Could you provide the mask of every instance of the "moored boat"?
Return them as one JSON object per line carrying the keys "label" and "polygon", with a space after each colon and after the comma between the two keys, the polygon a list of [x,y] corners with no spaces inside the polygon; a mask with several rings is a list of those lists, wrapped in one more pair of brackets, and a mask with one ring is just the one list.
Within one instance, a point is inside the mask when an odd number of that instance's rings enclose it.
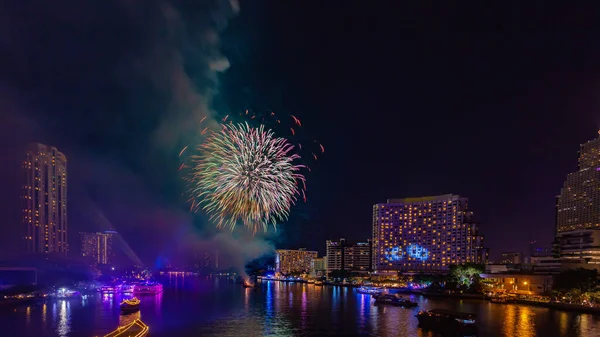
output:
{"label": "moored boat", "polygon": [[384,291],[384,289],[377,287],[372,287],[364,286],[357,289],[357,292],[363,294],[368,294],[372,295],[380,293]]}
{"label": "moored boat", "polygon": [[322,286],[323,285],[323,281],[317,281],[319,280],[315,281],[314,285],[318,286]]}
{"label": "moored boat", "polygon": [[138,310],[139,310],[140,300],[136,298],[134,298],[130,300],[123,300],[120,305],[120,309],[124,312],[134,312]]}
{"label": "moored boat", "polygon": [[133,293],[138,294],[157,294],[162,292],[163,288],[162,284],[158,283],[150,282],[146,282],[146,283],[135,285],[133,289]]}
{"label": "moored boat", "polygon": [[107,294],[116,293],[116,289],[115,287],[110,285],[106,285],[99,288],[98,291],[104,294]]}
{"label": "moored boat", "polygon": [[418,306],[418,303],[409,300],[396,295],[384,294],[383,294],[376,297],[375,298],[375,304],[385,304],[404,307],[409,308]]}
{"label": "moored boat", "polygon": [[458,333],[464,333],[475,334],[477,331],[477,316],[471,313],[457,312],[441,309],[433,309],[428,311],[420,311],[416,316],[419,322],[419,326],[423,328],[440,331]]}
{"label": "moored boat", "polygon": [[494,297],[490,297],[490,302],[493,303],[507,303],[508,301],[508,300],[507,296],[492,296]]}

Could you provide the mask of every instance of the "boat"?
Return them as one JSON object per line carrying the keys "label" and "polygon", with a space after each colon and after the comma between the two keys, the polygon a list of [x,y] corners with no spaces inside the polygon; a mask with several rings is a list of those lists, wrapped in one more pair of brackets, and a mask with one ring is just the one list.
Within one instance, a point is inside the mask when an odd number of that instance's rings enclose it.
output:
{"label": "boat", "polygon": [[364,286],[357,289],[357,292],[363,294],[368,294],[372,295],[380,293],[383,291],[381,288],[375,287],[370,287]]}
{"label": "boat", "polygon": [[322,286],[323,284],[323,282],[321,281],[315,281],[314,285],[317,286]]}
{"label": "boat", "polygon": [[313,279],[309,280],[306,282],[309,284],[315,284],[315,280],[311,280]]}
{"label": "boat", "polygon": [[473,334],[477,333],[477,315],[470,313],[458,312],[441,309],[434,309],[427,311],[420,311],[416,316],[419,322],[419,326],[423,328],[440,331],[449,332]]}
{"label": "boat", "polygon": [[490,302],[493,303],[507,303],[508,301],[508,300],[507,296],[494,296],[490,297]]}
{"label": "boat", "polygon": [[163,292],[163,288],[162,284],[158,283],[150,282],[146,282],[146,283],[135,285],[133,289],[133,293],[138,294],[157,294]]}
{"label": "boat", "polygon": [[384,294],[383,294],[376,297],[375,296],[375,300],[374,304],[385,304],[404,307],[406,308],[410,308],[418,306],[418,303],[409,300],[396,295]]}
{"label": "boat", "polygon": [[139,319],[137,319],[132,322],[126,325],[120,326],[112,332],[103,337],[122,337],[127,336],[144,337],[148,336],[149,327]]}
{"label": "boat", "polygon": [[134,312],[139,310],[140,300],[134,297],[133,299],[129,300],[123,300],[120,305],[120,307],[121,311],[126,312]]}
{"label": "boat", "polygon": [[114,293],[116,292],[116,288],[113,286],[103,286],[98,289],[99,291],[100,292],[104,294]]}
{"label": "boat", "polygon": [[250,282],[245,280],[243,283],[243,287],[246,288],[255,288],[256,286],[256,284]]}

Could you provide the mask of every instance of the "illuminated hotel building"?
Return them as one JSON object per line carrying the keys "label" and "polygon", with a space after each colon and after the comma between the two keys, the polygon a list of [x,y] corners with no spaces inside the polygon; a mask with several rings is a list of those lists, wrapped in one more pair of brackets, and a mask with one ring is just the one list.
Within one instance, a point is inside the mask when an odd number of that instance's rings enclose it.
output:
{"label": "illuminated hotel building", "polygon": [[309,273],[313,264],[313,260],[317,258],[318,253],[315,251],[308,251],[302,248],[298,250],[276,250],[276,256],[275,260],[276,268],[276,272],[287,275],[293,273]]}
{"label": "illuminated hotel building", "polygon": [[117,232],[107,231],[103,233],[80,233],[82,246],[81,247],[81,252],[83,257],[86,257],[93,261],[94,264],[99,265],[107,265],[113,263],[113,249],[112,245],[113,241],[113,236]]}
{"label": "illuminated hotel building", "polygon": [[557,240],[560,251],[561,262],[568,264],[579,264],[578,266],[572,265],[570,267],[584,267],[588,265],[595,268],[599,268],[600,260],[600,136],[580,146],[579,157],[579,170],[568,175],[560,194],[557,198]]}
{"label": "illuminated hotel building", "polygon": [[373,267],[376,272],[409,271],[446,271],[450,265],[469,263],[486,263],[487,250],[483,246],[483,237],[478,232],[478,225],[472,221],[473,212],[468,209],[468,199],[457,195],[446,195],[399,199],[391,199],[386,203],[373,205]]}
{"label": "illuminated hotel building", "polygon": [[53,147],[38,143],[34,143],[27,146],[26,154],[22,164],[23,181],[21,198],[23,203],[22,214],[22,221],[24,225],[24,236],[27,252],[32,253],[48,253],[66,255],[68,250],[67,237],[67,161],[65,155]]}

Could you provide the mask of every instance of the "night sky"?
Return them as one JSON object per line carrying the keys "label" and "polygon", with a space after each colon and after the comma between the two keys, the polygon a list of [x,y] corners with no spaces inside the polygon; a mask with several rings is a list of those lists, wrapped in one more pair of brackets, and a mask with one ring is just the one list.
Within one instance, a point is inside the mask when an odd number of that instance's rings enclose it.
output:
{"label": "night sky", "polygon": [[288,222],[267,238],[279,248],[305,247],[323,252],[326,239],[366,240],[371,235],[372,205],[393,198],[455,193],[468,197],[494,257],[504,250],[527,251],[530,239],[545,244],[553,240],[555,199],[568,172],[576,170],[578,145],[595,137],[600,125],[600,41],[592,28],[590,9],[548,8],[538,10],[511,8],[394,7],[391,2],[347,1],[343,2],[242,1],[241,5],[226,1],[106,1],[91,3],[73,0],[51,3],[39,0],[21,0],[0,9],[0,115],[0,149],[3,153],[0,215],[4,232],[1,251],[6,252],[17,246],[19,157],[30,140],[53,144],[66,154],[69,161],[69,235],[73,252],[78,251],[78,231],[117,229],[136,255],[149,264],[174,254],[194,238],[207,243],[217,233],[201,214],[192,217],[187,210],[178,154],[183,146],[201,141],[199,120],[205,115],[214,121],[249,108],[299,116],[305,136],[323,143],[326,151],[307,174],[308,202],[295,207]]}

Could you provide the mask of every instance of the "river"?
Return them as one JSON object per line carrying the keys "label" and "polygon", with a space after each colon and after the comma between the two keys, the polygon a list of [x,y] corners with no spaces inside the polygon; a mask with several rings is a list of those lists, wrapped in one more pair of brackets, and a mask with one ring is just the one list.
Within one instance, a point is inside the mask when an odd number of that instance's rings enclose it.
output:
{"label": "river", "polygon": [[600,336],[600,316],[511,304],[494,304],[479,300],[463,300],[432,298],[412,296],[419,304],[419,308],[412,309],[384,306],[374,306],[369,295],[358,294],[355,289],[330,286],[317,286],[309,284],[283,283],[274,281],[264,282],[254,289],[246,289],[237,284],[228,283],[222,280],[178,275],[164,280],[164,291],[161,295],[141,297],[141,309],[139,313],[121,317],[118,304],[123,299],[119,296],[105,296],[98,294],[79,299],[61,300],[51,300],[35,305],[0,311],[0,336],[20,337],[73,336],[82,337],[101,336],[135,318],[141,318],[150,328],[150,337],[203,336],[231,337],[236,336],[400,336],[438,337],[435,333],[418,328],[415,315],[420,309],[442,308],[475,313],[480,317],[479,336],[492,337],[500,336],[505,337],[589,337]]}

